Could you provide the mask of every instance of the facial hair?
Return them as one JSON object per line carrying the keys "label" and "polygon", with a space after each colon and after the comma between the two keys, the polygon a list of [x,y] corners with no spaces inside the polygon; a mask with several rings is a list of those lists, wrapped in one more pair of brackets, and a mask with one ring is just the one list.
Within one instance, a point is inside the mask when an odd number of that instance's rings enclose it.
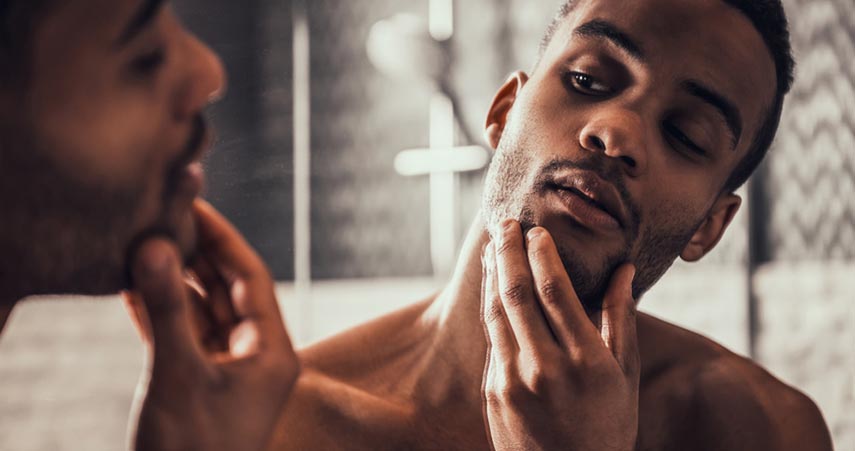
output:
{"label": "facial hair", "polygon": [[[114,293],[127,287],[126,254],[136,235],[147,231],[140,231],[139,214],[146,190],[150,188],[151,180],[138,180],[119,186],[107,185],[100,181],[78,177],[56,161],[63,153],[57,149],[47,149],[30,125],[11,130],[5,127],[0,132],[0,167],[4,173],[0,180],[0,201],[4,218],[0,223],[0,282],[3,288],[19,296],[43,294],[66,294],[99,295]],[[180,171],[195,155],[204,137],[205,121],[200,117],[194,121],[193,130],[181,154],[169,163],[165,171],[159,216],[145,228],[168,229],[168,214]]]}
{"label": "facial hair", "polygon": [[638,299],[664,275],[698,228],[700,221],[687,222],[685,211],[675,208],[670,211],[667,207],[656,213],[657,218],[666,218],[657,224],[644,225],[640,209],[629,194],[620,168],[606,161],[606,156],[585,151],[586,158],[574,160],[566,159],[549,161],[537,168],[531,168],[533,159],[526,156],[536,154],[523,146],[517,133],[507,129],[487,174],[482,206],[488,231],[493,234],[504,219],[517,219],[525,232],[539,224],[539,217],[533,206],[544,196],[547,183],[555,172],[574,169],[590,171],[615,188],[629,213],[622,244],[618,250],[601,256],[601,263],[595,267],[586,266],[579,250],[568,241],[555,238],[557,251],[579,299],[589,313],[600,311],[613,273],[622,263],[631,262],[636,265],[636,276],[633,282],[633,297]]}

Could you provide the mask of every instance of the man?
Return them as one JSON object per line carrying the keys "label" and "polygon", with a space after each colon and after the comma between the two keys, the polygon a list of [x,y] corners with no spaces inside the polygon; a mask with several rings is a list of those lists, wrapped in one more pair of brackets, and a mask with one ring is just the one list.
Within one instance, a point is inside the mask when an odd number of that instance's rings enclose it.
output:
{"label": "man", "polygon": [[[0,328],[20,298],[43,294],[109,294],[133,286],[136,313],[154,337],[147,391],[138,402],[139,417],[133,447],[143,450],[252,450],[264,448],[297,374],[298,365],[279,314],[270,277],[261,260],[228,223],[208,205],[196,200],[203,184],[200,160],[210,138],[201,112],[224,90],[224,75],[219,59],[181,25],[169,6],[160,0],[5,0],[0,3],[0,285]],[[185,286],[185,259],[194,276],[195,292]],[[207,313],[210,320],[191,325],[193,311]]]}
{"label": "man", "polygon": [[777,380],[755,364],[702,337],[652,317],[635,313],[635,301],[679,258],[697,261],[715,246],[742,203],[733,192],[755,168],[772,141],[793,69],[784,14],[779,0],[575,0],[566,4],[548,33],[540,60],[532,74],[515,73],[499,91],[488,113],[486,139],[497,152],[487,177],[483,208],[463,248],[457,269],[447,287],[435,297],[320,343],[300,353],[304,369],[275,437],[272,449],[398,449],[745,450],[830,450],[830,436],[819,411],[807,397]]}

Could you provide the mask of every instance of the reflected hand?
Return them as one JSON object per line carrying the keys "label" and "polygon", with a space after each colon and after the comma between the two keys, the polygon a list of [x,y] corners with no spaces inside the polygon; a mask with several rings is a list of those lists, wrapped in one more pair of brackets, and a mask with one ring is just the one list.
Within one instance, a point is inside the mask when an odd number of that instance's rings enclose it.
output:
{"label": "reflected hand", "polygon": [[530,232],[526,251],[520,225],[510,220],[503,224],[497,242],[488,244],[484,257],[483,298],[482,316],[489,344],[483,387],[486,421],[493,448],[497,450],[543,450],[628,451],[634,449],[638,425],[639,358],[636,333],[635,306],[631,289],[634,272],[632,265],[623,265],[614,274],[604,300],[602,316],[602,331],[597,330],[578,299],[549,232],[539,227]]}
{"label": "reflected hand", "polygon": [[299,373],[299,364],[281,318],[274,292],[273,282],[263,262],[232,226],[207,203],[197,201],[194,208],[198,226],[200,255],[190,267],[195,276],[188,281],[179,253],[172,243],[162,238],[152,238],[141,246],[132,264],[134,291],[123,294],[130,313],[149,348],[149,361],[135,401],[139,422],[132,427],[132,447],[138,451],[237,450],[260,450],[265,448]]}

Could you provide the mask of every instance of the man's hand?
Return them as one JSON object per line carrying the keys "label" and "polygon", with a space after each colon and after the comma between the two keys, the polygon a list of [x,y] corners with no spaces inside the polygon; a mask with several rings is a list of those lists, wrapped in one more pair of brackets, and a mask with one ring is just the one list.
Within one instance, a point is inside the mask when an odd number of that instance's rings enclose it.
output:
{"label": "man's hand", "polygon": [[529,233],[526,251],[520,226],[516,221],[502,223],[500,236],[485,249],[483,287],[483,318],[489,343],[489,347],[483,385],[486,423],[495,450],[532,450],[629,451],[635,448],[638,424],[639,359],[635,323],[635,303],[630,292],[635,268],[625,264],[615,272],[604,300],[601,332],[590,320],[576,294],[552,239],[546,230],[537,227]]}
{"label": "man's hand", "polygon": [[125,295],[126,304],[149,348],[147,371],[140,384],[135,407],[139,412],[138,424],[131,424],[132,447],[139,451],[257,451],[265,448],[299,373],[299,364],[285,329],[276,301],[273,283],[265,265],[234,228],[208,204],[198,200],[194,207],[198,224],[200,256],[191,264],[192,276],[189,280],[178,251],[172,243],[162,238],[152,238],[141,246],[132,264],[134,291]]}

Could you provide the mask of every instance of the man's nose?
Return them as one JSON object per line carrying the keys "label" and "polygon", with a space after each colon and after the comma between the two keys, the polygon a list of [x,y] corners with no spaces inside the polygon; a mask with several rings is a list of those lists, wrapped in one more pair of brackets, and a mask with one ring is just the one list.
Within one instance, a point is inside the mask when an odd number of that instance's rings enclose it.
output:
{"label": "man's nose", "polygon": [[205,107],[221,98],[225,92],[227,83],[225,71],[222,62],[219,57],[214,51],[192,34],[187,34],[187,44],[186,75],[183,81],[182,92],[177,110],[177,114],[181,119],[192,118],[199,114]]}
{"label": "man's nose", "polygon": [[579,137],[580,144],[585,149],[596,153],[601,152],[607,156],[616,159],[627,174],[632,177],[636,177],[644,173],[647,167],[646,142],[646,133],[642,119],[637,113],[626,110],[617,110],[602,113],[592,119],[582,130]]}

